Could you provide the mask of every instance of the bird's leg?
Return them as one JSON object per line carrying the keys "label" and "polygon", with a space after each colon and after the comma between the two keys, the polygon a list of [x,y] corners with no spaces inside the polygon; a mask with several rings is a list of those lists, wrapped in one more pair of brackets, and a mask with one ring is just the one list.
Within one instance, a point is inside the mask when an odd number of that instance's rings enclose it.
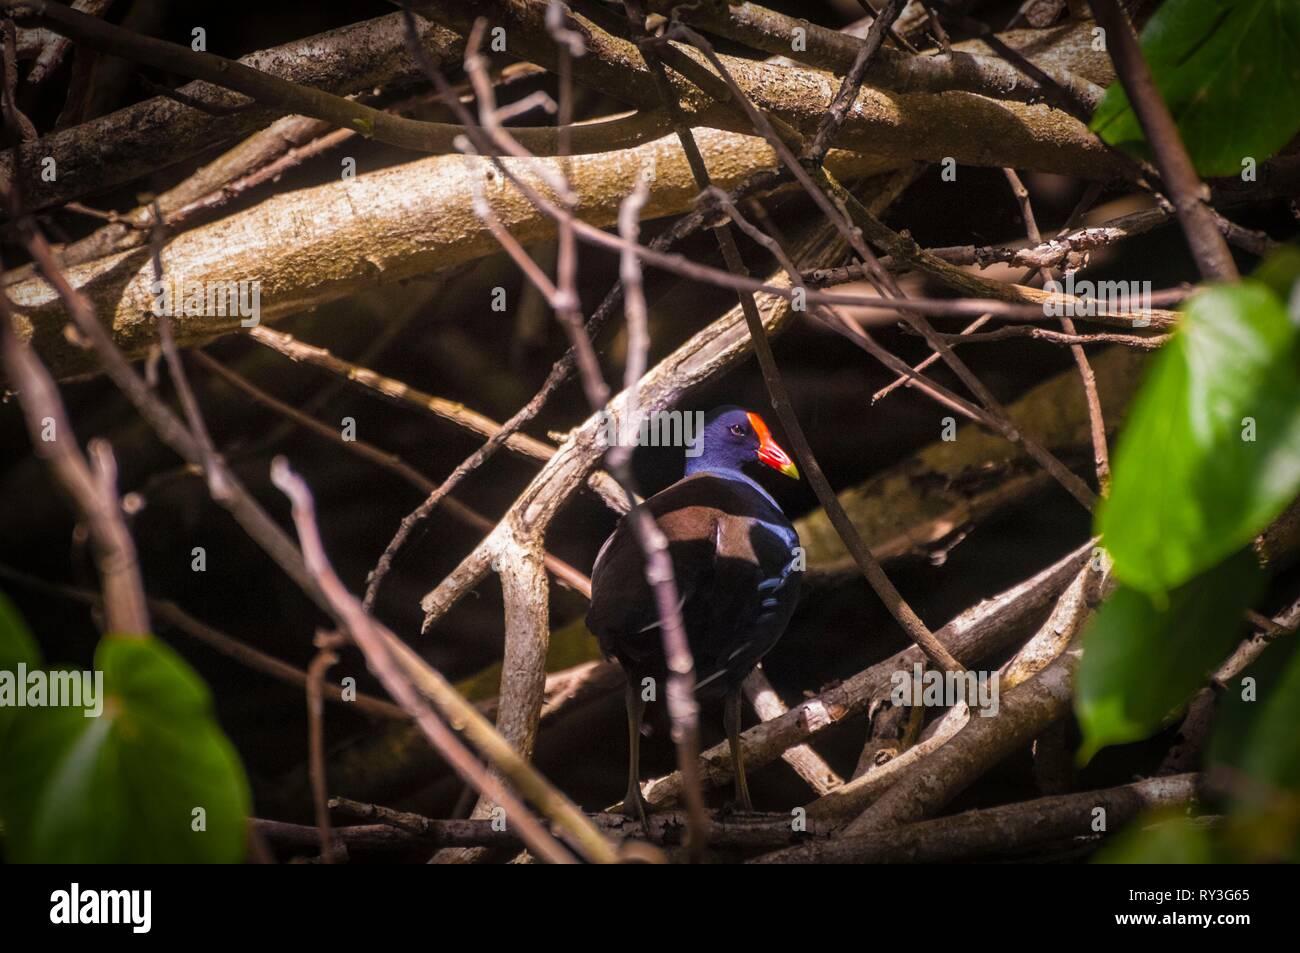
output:
{"label": "bird's leg", "polygon": [[650,830],[648,822],[646,805],[641,791],[639,779],[639,761],[641,725],[645,704],[640,694],[639,680],[632,677],[629,672],[625,693],[628,722],[629,755],[628,786],[623,803],[623,812],[626,816],[639,820],[645,834],[649,837]]}
{"label": "bird's leg", "polygon": [[750,813],[753,809],[748,790],[740,739],[742,688],[738,686],[727,695],[724,705],[724,726],[728,741],[734,772],[735,805],[739,811]]}

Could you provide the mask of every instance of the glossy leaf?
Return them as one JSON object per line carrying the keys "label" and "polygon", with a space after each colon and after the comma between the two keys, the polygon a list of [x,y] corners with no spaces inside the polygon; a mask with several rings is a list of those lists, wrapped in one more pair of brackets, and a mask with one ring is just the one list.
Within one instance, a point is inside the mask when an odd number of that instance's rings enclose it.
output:
{"label": "glossy leaf", "polygon": [[236,862],[243,856],[250,798],[246,779],[236,753],[213,719],[207,687],[182,659],[157,639],[107,635],[96,653],[95,668],[103,673],[104,707],[100,717],[86,717],[81,707],[22,708],[0,753],[0,813],[6,820],[9,858],[21,862]]}
{"label": "glossy leaf", "polygon": [[1294,637],[1281,636],[1239,678],[1229,683],[1216,699],[1213,732],[1204,768],[1219,780],[1231,823],[1225,840],[1237,858],[1254,862],[1295,862],[1300,859],[1300,829],[1295,822],[1297,795],[1300,789],[1300,648]]}
{"label": "glossy leaf", "polygon": [[1085,739],[1079,758],[1084,762],[1104,746],[1143,739],[1158,731],[1225,658],[1241,636],[1241,615],[1263,581],[1251,551],[1245,551],[1160,600],[1132,587],[1121,586],[1105,601],[1085,633],[1082,656],[1076,680],[1075,707]]}
{"label": "glossy leaf", "polygon": [[1099,850],[1092,860],[1098,863],[1121,864],[1201,864],[1215,862],[1216,852],[1210,835],[1203,824],[1191,818],[1167,810],[1150,813],[1136,821]]}
{"label": "glossy leaf", "polygon": [[[9,673],[16,683],[20,663],[30,669],[39,668],[42,663],[40,649],[18,610],[5,594],[0,591],[0,673]],[[14,708],[0,703],[0,742],[4,737],[8,726],[16,714]]]}
{"label": "glossy leaf", "polygon": [[1098,528],[1113,559],[1116,577],[1129,585],[1154,593],[1177,587],[1246,544],[1300,493],[1300,354],[1297,331],[1279,297],[1264,282],[1246,281],[1238,285],[1211,287],[1191,298],[1176,338],[1159,353],[1135,401],[1116,449],[1112,490],[1099,509]]}
{"label": "glossy leaf", "polygon": [[1285,244],[1273,253],[1251,276],[1252,280],[1264,283],[1283,301],[1292,306],[1300,292],[1300,288],[1297,284],[1300,280],[1300,248],[1293,244]]}
{"label": "glossy leaf", "polygon": [[22,617],[12,602],[4,593],[0,591],[0,670],[13,671],[20,661],[30,667],[38,667],[42,664],[40,649]]}
{"label": "glossy leaf", "polygon": [[1238,763],[1240,770],[1250,778],[1274,791],[1300,791],[1300,651],[1292,653],[1278,680],[1264,689],[1254,704],[1258,706],[1257,714],[1246,736]]}
{"label": "glossy leaf", "polygon": [[[1300,128],[1300,3],[1292,0],[1167,0],[1154,14],[1142,34],[1142,48],[1156,82],[1175,119],[1191,157],[1201,175],[1240,175],[1247,157],[1260,164],[1283,147]],[[1143,134],[1120,82],[1113,83],[1093,117],[1092,126],[1108,143],[1147,154]]]}

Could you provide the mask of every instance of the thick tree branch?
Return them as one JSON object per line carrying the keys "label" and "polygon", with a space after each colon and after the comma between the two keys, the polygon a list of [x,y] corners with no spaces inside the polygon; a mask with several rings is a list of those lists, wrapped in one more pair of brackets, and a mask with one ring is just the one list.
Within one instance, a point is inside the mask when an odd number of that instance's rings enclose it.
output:
{"label": "thick tree branch", "polygon": [[[153,97],[89,122],[52,133],[0,154],[0,180],[17,182],[29,210],[41,209],[135,179],[171,164],[182,162],[223,140],[249,134],[277,118],[274,110],[253,108],[219,118],[163,97]],[[418,70],[406,54],[401,16],[390,14],[250,54],[239,62],[292,82],[342,95],[357,93],[416,76]],[[463,50],[463,38],[427,22],[422,29],[422,40],[435,56],[458,58]],[[235,105],[243,98],[218,86],[196,81],[181,88],[186,94],[217,105]],[[57,176],[49,182],[42,174],[46,157],[53,160]]]}
{"label": "thick tree branch", "polygon": [[[1129,163],[1111,154],[1078,120],[1056,110],[958,93],[897,93],[867,88],[860,92],[835,143],[841,148],[891,157],[937,161],[948,155],[965,164],[1042,168],[1046,162],[1057,171],[1090,179],[1124,178],[1131,172]],[[819,71],[723,56],[722,61],[753,104],[808,137],[820,126],[840,84],[832,75]],[[539,0],[426,0],[413,5],[420,12],[465,36],[478,16],[505,28],[506,48],[514,55],[554,70],[558,60],[544,27],[546,3]],[[574,63],[574,79],[641,109],[654,110],[660,105],[652,78],[633,43],[614,36],[575,12],[569,25],[582,34],[589,53]],[[748,134],[750,123],[726,105],[718,103],[674,70],[668,74],[681,103],[684,119],[692,126],[706,125]],[[1062,62],[1098,65],[1087,31],[1076,28],[1056,36],[1052,56]],[[703,66],[703,56],[680,45],[676,51]],[[997,154],[1017,156],[1015,160],[990,161]],[[1110,77],[1103,59],[1101,63],[1103,81]]]}
{"label": "thick tree branch", "polygon": [[[847,76],[866,41],[849,34],[788,16],[753,3],[704,3],[689,5],[674,4],[669,0],[651,0],[650,7],[665,16],[674,12],[682,21],[776,56],[784,56],[815,68]],[[1039,103],[1050,97],[1039,83],[997,58],[969,52],[970,43],[941,55],[911,55],[885,48],[876,53],[864,76],[870,85],[900,93],[961,91],[1026,103]],[[1083,101],[1095,104],[1102,94],[1095,82],[1072,72],[1070,68],[1053,64],[1044,68],[1050,77]],[[1027,43],[1031,30],[1009,35],[1011,43]],[[795,30],[802,30],[805,43],[795,44]]]}
{"label": "thick tree branch", "polygon": [[988,858],[990,854],[1003,855],[1097,836],[1093,824],[1097,807],[1106,810],[1107,830],[1116,831],[1150,809],[1193,804],[1198,798],[1201,775],[1183,774],[1100,790],[1058,796],[983,809],[884,830],[822,840],[764,855],[756,863],[949,863]]}
{"label": "thick tree branch", "polygon": [[[934,634],[961,663],[969,667],[1016,644],[1036,624],[1091,553],[1091,544],[1071,553],[1032,578],[964,612]],[[752,769],[771,763],[792,745],[806,741],[849,718],[865,713],[878,694],[889,691],[894,672],[911,670],[925,655],[914,645],[869,668],[791,709],[787,714],[744,731],[741,735],[745,764]],[[701,776],[706,785],[715,786],[730,780],[732,768],[727,744],[719,744],[701,754]],[[652,805],[672,803],[680,794],[680,776],[673,774],[649,783],[645,798]]]}
{"label": "thick tree branch", "polygon": [[1003,677],[997,716],[971,718],[954,738],[903,773],[885,793],[845,828],[845,835],[861,834],[923,819],[936,812],[1019,745],[1026,744],[1070,710],[1074,673],[1081,653],[1078,636],[1102,595],[1090,562],[1063,593],[1050,618],[1010,665]]}
{"label": "thick tree branch", "polygon": [[[844,784],[844,780],[810,745],[800,744],[791,747],[782,753],[782,759],[819,795],[824,795]],[[753,670],[743,683],[744,692],[761,721],[768,722],[785,715],[789,710],[767,678],[761,667]]]}
{"label": "thick tree branch", "polygon": [[[305,85],[295,83],[244,64],[123,29],[48,0],[17,0],[4,6],[14,16],[25,10],[41,23],[89,47],[170,72],[174,72],[243,94],[233,105],[207,103],[182,91],[171,95],[189,109],[201,105],[223,119],[246,106],[256,104],[280,113],[293,113],[321,119],[341,128],[350,128],[386,144],[421,152],[447,153],[454,150],[454,139],[465,130],[455,125],[409,119]],[[582,152],[614,151],[656,138],[664,132],[663,120],[652,115],[635,115],[586,124],[569,131],[575,150]],[[559,130],[549,127],[516,129],[513,134],[528,150],[538,154],[556,154],[559,150]]]}
{"label": "thick tree branch", "polygon": [[[498,248],[490,230],[474,213],[471,200],[478,181],[487,184],[495,216],[523,244],[554,236],[555,223],[512,187],[498,185],[499,176],[488,161],[446,155],[267,199],[255,208],[173,237],[162,252],[168,275],[205,288],[225,288],[230,281],[258,282],[262,325],[379,284],[395,282],[488,255]],[[629,185],[628,170],[654,169],[657,186],[643,213],[648,218],[690,211],[697,192],[680,148],[668,139],[626,152],[569,159],[569,179],[578,199],[576,214],[596,227],[613,225]],[[99,317],[129,357],[142,357],[154,340],[152,277],[145,252],[133,249],[69,269],[66,277],[91,300]],[[28,337],[55,374],[62,377],[97,370],[93,355],[67,341],[61,332],[68,315],[46,281],[35,277],[7,289],[20,315],[19,334]],[[753,138],[707,131],[698,138],[720,186],[738,186],[754,171],[775,165],[769,148]],[[240,315],[206,313],[173,315],[177,343],[184,347],[239,329]],[[890,166],[886,161],[831,152],[830,166],[845,177],[872,174]],[[501,161],[537,188],[546,189],[531,163],[560,164],[554,159],[522,160],[507,158]]]}

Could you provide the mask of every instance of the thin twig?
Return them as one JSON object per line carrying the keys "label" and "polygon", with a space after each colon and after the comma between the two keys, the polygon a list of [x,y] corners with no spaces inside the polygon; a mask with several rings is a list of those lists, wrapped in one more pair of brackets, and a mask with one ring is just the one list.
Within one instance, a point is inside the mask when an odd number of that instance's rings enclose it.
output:
{"label": "thin twig", "polygon": [[[344,128],[354,128],[366,136],[388,144],[422,152],[445,153],[453,151],[455,138],[465,130],[453,125],[408,119],[321,90],[300,85],[232,60],[151,37],[143,36],[47,0],[23,0],[3,5],[14,15],[30,18],[90,48],[200,80],[237,92],[251,101],[283,111],[322,119]],[[594,152],[660,137],[663,131],[654,118],[638,114],[579,126],[572,131],[572,147],[583,152]],[[552,154],[558,146],[554,128],[521,128],[514,131],[515,138],[533,154]]]}
{"label": "thin twig", "polygon": [[[589,859],[610,862],[617,859],[615,851],[568,799],[539,775],[445,679],[389,630],[363,615],[358,620],[345,589],[324,590],[292,541],[227,468],[222,476],[231,492],[217,502],[226,507],[255,542],[325,611],[333,614],[340,600],[352,621],[361,626],[368,661],[389,692],[410,713],[428,739],[466,781],[504,807],[519,803],[464,745],[445,722],[460,725],[484,757],[573,839]],[[68,283],[45,240],[19,206],[16,195],[0,181],[0,192],[10,213],[19,223],[27,249],[58,293],[81,333],[90,341],[108,374],[164,442],[196,467],[206,462],[196,439],[134,371],[84,297]],[[522,835],[545,856],[563,858],[563,848],[525,812],[516,818]],[[225,469],[218,457],[207,461]]]}
{"label": "thin twig", "polygon": [[19,109],[16,98],[18,85],[16,39],[16,30],[12,19],[5,19],[0,25],[3,36],[3,85],[0,89],[0,99],[5,125],[16,133],[21,141],[28,142],[38,139],[38,134],[30,119]]}
{"label": "thin twig", "polygon": [[941,51],[944,55],[951,55],[951,40],[942,22],[933,5],[932,0],[919,0],[920,4],[924,11],[934,37],[938,43]]}
{"label": "thin twig", "polygon": [[1205,200],[1207,193],[1186,150],[1175,122],[1153,78],[1127,16],[1115,0],[1088,0],[1096,21],[1106,32],[1106,46],[1127,96],[1150,145],[1162,178],[1167,186],[1197,266],[1204,280],[1236,281],[1239,274],[1226,243]]}
{"label": "thin twig", "polygon": [[89,446],[90,461],[81,453],[55,383],[30,346],[19,340],[13,326],[14,319],[7,297],[0,292],[0,343],[3,349],[3,363],[10,381],[16,386],[34,452],[45,461],[74,504],[91,537],[103,588],[106,621],[110,632],[142,637],[150,631],[149,617],[134,544],[123,518],[115,487],[116,468],[111,449],[105,441],[94,439]]}
{"label": "thin twig", "polygon": [[[173,602],[147,597],[147,607],[154,621],[165,624],[245,666],[298,689],[305,689],[307,678],[305,671],[267,654],[191,616]],[[80,602],[97,608],[103,605],[103,595],[88,589],[46,581],[0,563],[0,577],[36,591]],[[410,717],[399,707],[383,699],[358,691],[351,700],[344,699],[342,687],[330,683],[323,686],[324,696],[332,702],[352,706],[370,716],[405,722]]]}
{"label": "thin twig", "polygon": [[[273,396],[244,377],[201,351],[192,351],[193,357],[204,366],[253,399],[282,415],[294,425],[302,426],[346,451],[376,464],[393,473],[427,495],[436,490],[436,484],[397,456],[359,439],[345,440],[337,429],[318,420]],[[546,566],[562,583],[590,597],[590,579],[571,565],[549,553],[545,553]],[[453,497],[448,496],[442,501],[447,510],[467,524],[479,530],[490,530],[493,524],[489,519]]]}
{"label": "thin twig", "polygon": [[[202,470],[208,482],[208,490],[214,499],[220,500],[229,492],[223,477],[225,467],[218,465],[215,448],[184,369],[183,363],[173,335],[170,316],[165,308],[159,308],[157,318],[159,341],[190,432],[197,443],[203,463]],[[156,288],[163,289],[165,279],[162,254],[165,237],[161,211],[156,200],[153,204],[153,224],[150,242],[152,268]]]}
{"label": "thin twig", "polygon": [[1208,741],[1219,698],[1264,652],[1276,638],[1293,632],[1300,624],[1300,598],[1272,619],[1254,612],[1247,613],[1247,618],[1255,629],[1215,672],[1208,685],[1197,692],[1190,701],[1177,731],[1176,740],[1162,761],[1158,770],[1161,775],[1176,773],[1200,762],[1203,750]]}
{"label": "thin twig", "polygon": [[[1095,186],[1089,187],[1057,234],[1055,241],[1064,244],[1066,259],[1089,246],[1081,243],[1093,241],[1103,243],[1123,238],[1139,225],[1130,220],[1138,219],[1137,215],[1114,220],[1105,226],[1072,232],[1096,199]],[[908,375],[900,375],[890,384],[873,394],[873,404],[895,390],[912,382]],[[992,319],[993,313],[984,313],[962,330],[961,335],[970,335]],[[989,250],[973,249],[973,260],[969,262],[948,258],[944,259],[956,264],[973,263],[995,260],[986,256]],[[932,351],[930,355],[915,366],[914,370],[923,371],[941,358],[937,351]],[[1050,263],[1042,261],[1031,262],[1031,269],[1020,276],[1021,283],[1029,281],[1037,268],[1050,267]],[[1141,220],[1144,228],[1154,228],[1158,221],[1150,217]]]}
{"label": "thin twig", "polygon": [[938,0],[946,6],[939,18],[947,16],[958,26],[973,33],[1011,66],[1037,84],[1045,99],[1082,122],[1087,122],[1100,100],[1100,90],[1085,78],[1074,75],[1055,77],[1003,41],[986,23],[971,17],[954,16],[946,8],[947,0]]}
{"label": "thin twig", "polygon": [[[1095,376],[1081,343],[1070,343],[1070,350],[1079,372],[1089,416],[1090,432],[1094,456],[1094,465],[1100,494],[1105,495],[1108,489],[1110,470],[1105,421],[1102,414]],[[1037,224],[1029,192],[1014,169],[1008,168],[1003,171],[1019,205],[1029,240],[1035,244],[1041,244],[1042,236]],[[1066,335],[1077,336],[1077,329],[1072,318],[1062,313],[1060,317],[1061,328]],[[1044,283],[1053,280],[1052,270],[1045,267],[1039,270]]]}
{"label": "thin twig", "polygon": [[510,822],[516,825],[525,842],[544,859],[557,863],[573,863],[573,857],[537,821],[509,789],[483,767],[459,741],[452,730],[433,714],[397,661],[374,623],[334,573],[323,548],[315,518],[314,502],[306,485],[290,468],[282,457],[277,457],[271,468],[272,481],[290,499],[301,546],[305,569],[322,592],[337,623],[348,632],[365,654],[372,670],[398,702],[412,712],[430,736],[440,738],[439,747],[445,757],[450,751],[453,763],[466,779],[505,810]]}
{"label": "thin twig", "polygon": [[[795,414],[752,295],[740,294],[739,299],[773,407],[794,446],[797,459],[803,466],[809,482],[835,528],[870,584],[905,631],[944,671],[961,671],[961,666],[936,639],[900,594],[864,543],[823,474]],[[709,175],[689,128],[681,118],[675,92],[669,84],[652,44],[642,43],[642,54],[651,70],[701,191],[710,188]],[[729,270],[734,274],[745,274],[745,268],[730,227],[724,223],[713,229]],[[632,29],[639,31],[645,19],[636,0],[625,0]],[[788,164],[797,177],[803,170],[792,156]],[[767,125],[775,146],[780,142]],[[761,117],[754,115],[755,125],[762,125]],[[713,59],[715,68],[721,68],[720,61]],[[791,280],[797,280],[798,272],[794,272]]]}
{"label": "thin twig", "polygon": [[321,858],[326,864],[335,863],[337,846],[332,835],[328,801],[328,788],[325,750],[322,687],[327,669],[338,662],[338,656],[329,646],[327,633],[317,633],[318,652],[307,669],[307,698],[309,750],[308,765],[317,825],[320,835]]}
{"label": "thin twig", "polygon": [[[988,332],[974,332],[974,323],[958,334],[941,334],[942,338],[953,346],[964,343],[983,343],[1025,338],[1071,347],[1085,345],[1116,344],[1141,350],[1158,350],[1172,338],[1169,334],[1146,336],[1140,336],[1103,332],[1082,334],[1061,332],[1029,325],[1020,325],[1004,327]],[[938,358],[932,355],[932,362]],[[917,365],[916,370],[922,369]]]}
{"label": "thin twig", "polygon": [[868,66],[905,5],[907,0],[887,0],[882,9],[874,14],[874,19],[850,69],[846,74],[822,121],[803,156],[804,161],[818,164],[823,160],[857,96],[866,76]]}

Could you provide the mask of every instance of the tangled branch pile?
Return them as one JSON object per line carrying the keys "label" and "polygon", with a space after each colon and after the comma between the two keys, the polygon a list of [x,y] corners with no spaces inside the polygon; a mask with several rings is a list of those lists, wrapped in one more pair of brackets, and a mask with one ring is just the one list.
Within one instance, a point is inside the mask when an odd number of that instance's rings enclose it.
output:
{"label": "tangled branch pile", "polygon": [[[1212,815],[1179,833],[1208,853],[1229,828],[1256,832],[1246,859],[1295,855],[1259,832],[1295,806],[1297,774],[1261,723],[1219,745],[1210,741],[1241,678],[1260,678],[1283,720],[1300,691],[1282,655],[1300,618],[1293,561],[1300,543],[1300,348],[1284,307],[1296,275],[1297,123],[1213,157],[1161,54],[1135,38],[1157,3],[874,2],[874,16],[839,27],[843,4],[798,4],[803,20],[750,2],[419,0],[371,21],[302,16],[321,32],[230,60],[232,24],[141,2],[119,24],[98,3],[0,2],[4,19],[3,290],[4,463],[0,475],[0,668],[93,662],[117,711],[177,727],[167,738],[109,729],[100,743],[166,772],[97,777],[94,797],[59,797],[61,759],[83,739],[81,719],[27,733],[50,710],[0,711],[0,759],[34,766],[0,783],[5,857],[32,860],[510,860],[901,861],[1088,857],[1114,832]],[[621,674],[582,626],[594,552],[636,495],[677,478],[681,448],[620,454],[608,435],[645,414],[719,404],[771,407],[808,483],[775,491],[795,521],[808,564],[803,600],[782,643],[744,685],[753,709],[740,740],[761,814],[719,809],[733,761],[690,705],[650,712],[649,830],[610,809],[622,787]],[[145,822],[114,811],[144,783],[159,814]],[[948,690],[920,704],[899,700],[914,680]]]}

